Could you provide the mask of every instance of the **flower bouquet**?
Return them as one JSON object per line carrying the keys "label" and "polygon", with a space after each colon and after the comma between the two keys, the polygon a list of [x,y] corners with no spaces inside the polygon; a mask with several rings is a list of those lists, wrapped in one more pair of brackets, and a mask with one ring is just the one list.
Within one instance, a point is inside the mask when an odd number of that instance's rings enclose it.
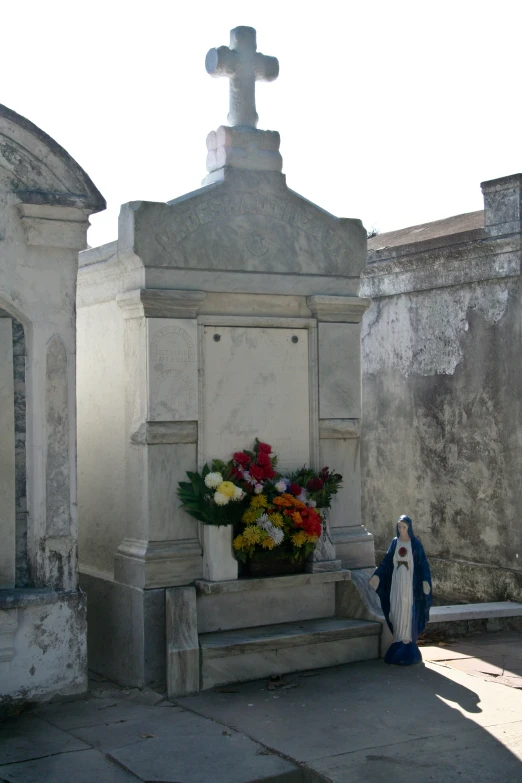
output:
{"label": "flower bouquet", "polygon": [[179,482],[178,491],[182,509],[202,523],[218,526],[222,525],[237,524],[240,520],[244,509],[246,494],[242,488],[232,481],[233,467],[232,463],[225,463],[219,460],[213,460],[211,468],[206,464],[201,473],[187,471],[188,482]]}
{"label": "flower bouquet", "polygon": [[314,550],[324,525],[319,509],[329,509],[332,497],[341,486],[342,476],[324,467],[319,473],[304,467],[285,478],[277,472],[277,458],[272,452],[271,446],[256,439],[253,449],[236,452],[228,463],[214,459],[211,468],[205,466],[202,473],[188,472],[189,482],[180,482],[178,492],[184,510],[203,523],[213,525],[234,525],[233,549],[237,558],[248,565],[252,576],[299,572],[304,570],[305,560]]}

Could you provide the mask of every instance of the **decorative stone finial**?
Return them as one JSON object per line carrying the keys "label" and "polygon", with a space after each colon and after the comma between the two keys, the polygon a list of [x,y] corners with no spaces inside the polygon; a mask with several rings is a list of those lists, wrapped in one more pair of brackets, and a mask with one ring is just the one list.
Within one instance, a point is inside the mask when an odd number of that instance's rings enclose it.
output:
{"label": "decorative stone finial", "polygon": [[214,77],[227,76],[230,80],[230,107],[228,117],[228,121],[231,126],[236,126],[256,128],[258,120],[255,103],[255,84],[257,80],[272,81],[277,78],[279,71],[279,64],[277,58],[264,55],[256,51],[257,47],[255,28],[241,26],[233,29],[230,34],[230,47],[223,46],[209,50],[206,57],[205,66],[208,73]]}

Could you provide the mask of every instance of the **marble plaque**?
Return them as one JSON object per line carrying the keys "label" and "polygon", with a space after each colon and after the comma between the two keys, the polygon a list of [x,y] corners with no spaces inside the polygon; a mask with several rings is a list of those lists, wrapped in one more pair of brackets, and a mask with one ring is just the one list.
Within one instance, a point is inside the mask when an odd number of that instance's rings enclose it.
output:
{"label": "marble plaque", "polygon": [[180,319],[160,319],[152,318],[147,320],[148,342],[149,421],[180,421],[197,420],[198,416],[197,336],[197,324],[196,320]]}
{"label": "marble plaque", "polygon": [[270,443],[279,457],[279,467],[283,470],[292,470],[310,461],[308,329],[294,329],[206,326],[204,331],[203,436],[201,462],[217,457],[228,460],[234,451],[252,447],[256,436],[262,441]]}
{"label": "marble plaque", "polygon": [[12,323],[11,318],[0,318],[0,542],[0,588],[14,587],[15,571],[15,449],[14,424],[14,389],[13,366]]}

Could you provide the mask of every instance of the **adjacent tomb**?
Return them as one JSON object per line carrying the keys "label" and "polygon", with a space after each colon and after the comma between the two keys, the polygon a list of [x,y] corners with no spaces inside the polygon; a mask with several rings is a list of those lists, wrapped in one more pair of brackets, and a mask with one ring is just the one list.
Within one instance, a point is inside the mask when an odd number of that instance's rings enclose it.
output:
{"label": "adjacent tomb", "polygon": [[105,209],[105,201],[85,173],[56,142],[27,120],[0,105],[0,596],[0,702],[47,699],[54,695],[84,692],[87,686],[85,598],[77,589],[76,437],[75,404],[75,301],[78,251],[85,248],[89,214]]}

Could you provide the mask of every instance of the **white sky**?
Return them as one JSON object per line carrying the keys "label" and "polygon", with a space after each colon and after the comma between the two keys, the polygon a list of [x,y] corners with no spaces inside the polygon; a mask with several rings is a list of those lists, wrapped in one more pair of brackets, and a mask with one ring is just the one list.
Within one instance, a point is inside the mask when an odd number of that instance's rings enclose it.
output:
{"label": "white sky", "polygon": [[2,4],[1,102],[23,115],[54,137],[84,168],[107,200],[108,210],[93,218],[88,241],[93,246],[116,238],[119,204],[133,200],[164,201],[198,188],[205,173],[206,134],[227,121],[229,80],[209,78],[203,65],[208,48],[229,43],[229,29],[241,24],[257,28],[258,51],[279,57],[280,75],[276,82],[257,84],[259,128],[279,130],[287,185],[337,216],[361,218],[366,226],[385,231],[483,208],[479,182],[522,171],[520,121],[520,35],[522,11],[521,0],[383,1],[378,0],[301,2],[283,0],[169,1],[29,0]]}

